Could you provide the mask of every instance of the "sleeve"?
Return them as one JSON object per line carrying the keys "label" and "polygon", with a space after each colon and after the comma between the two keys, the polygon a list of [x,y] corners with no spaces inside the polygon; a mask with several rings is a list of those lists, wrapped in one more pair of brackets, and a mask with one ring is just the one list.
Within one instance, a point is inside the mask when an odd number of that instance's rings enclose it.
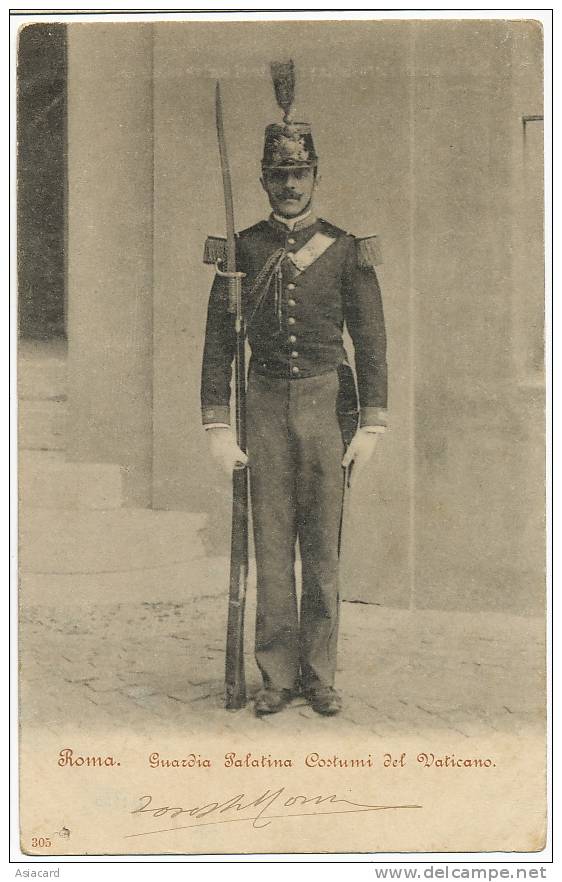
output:
{"label": "sleeve", "polygon": [[360,427],[387,426],[387,384],[386,335],[381,292],[374,265],[380,261],[376,237],[362,240],[351,237],[343,276],[344,318],[354,346],[356,371],[360,408]]}
{"label": "sleeve", "polygon": [[227,308],[228,293],[226,281],[218,276],[215,277],[210,294],[207,317],[201,379],[201,408],[203,425],[214,423],[230,424],[230,406],[232,371],[236,342],[234,318]]}

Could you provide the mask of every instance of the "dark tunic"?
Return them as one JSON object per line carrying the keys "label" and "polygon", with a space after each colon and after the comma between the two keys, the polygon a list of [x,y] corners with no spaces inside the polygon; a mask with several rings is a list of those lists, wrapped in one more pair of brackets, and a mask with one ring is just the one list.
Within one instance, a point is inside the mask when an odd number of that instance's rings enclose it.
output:
{"label": "dark tunic", "polygon": [[[347,358],[343,344],[343,329],[346,324],[354,345],[356,370],[362,425],[384,425],[387,400],[386,338],[380,289],[373,264],[362,252],[361,241],[320,218],[294,232],[270,218],[242,231],[237,238],[237,269],[244,272],[244,307],[254,370],[269,376],[297,380],[333,371]],[[201,395],[203,423],[228,422],[231,387],[231,369],[235,345],[233,316],[227,312],[227,289],[225,281],[217,276],[213,285],[209,303],[202,374]],[[296,253],[318,233],[330,237],[334,242],[301,273],[287,257],[281,264],[278,303],[275,296],[275,278],[264,295],[263,285],[255,289],[256,278],[268,260],[282,249],[289,253]]]}

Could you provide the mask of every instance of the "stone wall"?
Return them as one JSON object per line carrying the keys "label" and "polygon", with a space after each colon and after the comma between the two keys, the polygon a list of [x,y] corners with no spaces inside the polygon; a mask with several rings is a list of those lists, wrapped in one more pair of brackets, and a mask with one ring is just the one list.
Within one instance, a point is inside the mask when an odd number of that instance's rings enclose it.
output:
{"label": "stone wall", "polygon": [[224,233],[224,214],[214,119],[214,87],[221,78],[238,229],[251,224],[268,212],[258,177],[263,126],[279,118],[268,73],[268,62],[290,50],[298,71],[298,114],[312,123],[320,164],[319,214],[359,235],[381,234],[385,261],[380,269],[389,338],[391,428],[371,472],[349,502],[343,567],[345,596],[377,603],[451,608],[538,609],[542,602],[543,423],[541,217],[541,139],[521,118],[542,113],[541,32],[537,22],[486,21],[269,23],[117,25],[72,25],[69,29],[70,69],[70,299],[75,455],[81,458],[96,450],[130,468],[130,499],[137,504],[207,513],[206,544],[211,557],[228,553],[229,487],[211,467],[199,421],[198,386],[207,297],[212,273],[201,261],[205,235]]}

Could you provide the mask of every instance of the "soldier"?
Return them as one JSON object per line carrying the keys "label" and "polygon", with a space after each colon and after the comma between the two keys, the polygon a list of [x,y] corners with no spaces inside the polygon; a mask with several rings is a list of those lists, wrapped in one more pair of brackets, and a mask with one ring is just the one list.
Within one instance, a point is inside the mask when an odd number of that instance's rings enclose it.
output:
{"label": "soldier", "polygon": [[[386,343],[381,296],[375,269],[377,250],[375,238],[358,239],[314,214],[313,203],[318,180],[318,161],[309,124],[293,121],[294,76],[292,62],[271,66],[277,100],[284,112],[284,122],[266,128],[261,183],[273,211],[268,218],[237,234],[236,267],[245,274],[243,301],[247,336],[251,352],[247,398],[248,456],[239,448],[231,428],[229,411],[235,336],[232,316],[227,310],[225,281],[217,276],[210,295],[202,371],[202,415],[212,454],[230,475],[235,465],[249,464],[257,575],[255,655],[264,683],[254,702],[257,716],[278,712],[301,690],[317,713],[334,716],[341,708],[341,698],[334,688],[339,607],[338,566],[343,494],[348,473],[351,487],[368,461],[386,425],[387,384]],[[353,340],[360,411],[360,424],[345,450],[341,414],[354,408],[343,400],[355,386],[343,344],[344,325]],[[298,540],[302,565],[302,584],[299,616],[295,575],[295,549]]]}

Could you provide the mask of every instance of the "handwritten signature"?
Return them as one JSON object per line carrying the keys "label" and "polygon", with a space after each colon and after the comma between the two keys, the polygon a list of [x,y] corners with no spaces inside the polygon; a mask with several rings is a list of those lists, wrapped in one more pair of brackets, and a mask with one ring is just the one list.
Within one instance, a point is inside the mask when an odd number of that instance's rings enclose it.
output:
{"label": "handwritten signature", "polygon": [[[152,795],[146,795],[138,798],[142,805],[130,811],[132,815],[146,814],[150,817],[171,820],[182,816],[194,818],[192,823],[129,834],[124,838],[131,838],[168,832],[213,824],[220,824],[244,821],[251,822],[254,828],[259,829],[269,826],[273,820],[289,817],[309,817],[323,815],[410,809],[422,809],[421,805],[400,804],[396,805],[358,803],[339,797],[335,794],[310,796],[302,794],[288,795],[285,787],[274,790],[268,789],[256,798],[247,797],[245,793],[240,793],[221,802],[213,801],[188,808],[166,805],[155,807]],[[316,808],[324,806],[326,810],[319,811],[293,812],[282,810],[304,807]],[[257,810],[255,814],[239,816],[252,809]],[[268,813],[274,806],[277,814]]]}

